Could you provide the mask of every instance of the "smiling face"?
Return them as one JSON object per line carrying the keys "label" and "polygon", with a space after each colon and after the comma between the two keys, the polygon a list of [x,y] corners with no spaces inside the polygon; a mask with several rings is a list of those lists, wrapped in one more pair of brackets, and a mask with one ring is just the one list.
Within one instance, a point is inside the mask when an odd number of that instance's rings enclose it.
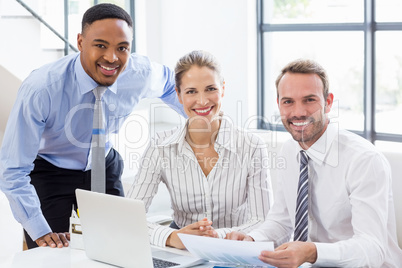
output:
{"label": "smiling face", "polygon": [[126,21],[118,19],[102,19],[94,22],[86,27],[82,34],[79,34],[77,41],[78,47],[81,53],[80,57],[82,65],[86,73],[95,81],[100,85],[109,86],[113,84],[119,75],[126,67],[130,53],[130,46],[133,34],[131,29],[128,25]]}
{"label": "smiling face", "polygon": [[221,83],[219,78],[215,71],[207,67],[200,67],[195,65],[183,74],[180,86],[180,90],[176,89],[180,103],[183,105],[184,110],[188,117],[193,119],[197,117],[204,121],[212,122],[216,116],[218,116],[220,111],[222,98],[224,95],[224,87]]}
{"label": "smiling face", "polygon": [[278,104],[281,117],[284,126],[292,136],[294,140],[298,141],[300,145],[303,149],[307,149],[317,141],[325,131],[329,121],[327,114],[330,110],[333,102],[333,96],[330,92],[325,100],[323,94],[323,83],[317,74],[294,73],[288,72],[280,79],[278,86]]}

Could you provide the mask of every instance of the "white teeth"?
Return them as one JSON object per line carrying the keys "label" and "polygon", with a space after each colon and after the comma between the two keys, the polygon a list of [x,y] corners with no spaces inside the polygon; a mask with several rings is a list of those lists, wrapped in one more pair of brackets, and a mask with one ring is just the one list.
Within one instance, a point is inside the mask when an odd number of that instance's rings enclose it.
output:
{"label": "white teeth", "polygon": [[212,109],[212,107],[202,110],[198,110],[196,109],[194,110],[198,113],[206,113]]}
{"label": "white teeth", "polygon": [[294,125],[299,126],[304,126],[308,124],[310,122],[299,122],[301,123],[297,122],[293,122]]}
{"label": "white teeth", "polygon": [[102,68],[109,71],[116,69],[118,67],[110,68],[112,67],[108,67],[101,65]]}

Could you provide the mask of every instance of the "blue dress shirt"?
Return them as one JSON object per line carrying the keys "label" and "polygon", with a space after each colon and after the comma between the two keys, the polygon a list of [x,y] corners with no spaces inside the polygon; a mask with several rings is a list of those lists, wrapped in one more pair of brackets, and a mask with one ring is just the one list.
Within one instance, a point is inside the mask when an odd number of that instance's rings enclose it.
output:
{"label": "blue dress shirt", "polygon": [[[48,64],[32,72],[20,87],[17,98],[9,118],[0,153],[0,189],[7,195],[14,215],[34,240],[52,231],[40,211],[40,202],[33,187],[30,183],[29,175],[34,166],[33,162],[38,155],[58,167],[75,170],[90,170],[90,148],[95,97],[92,91],[98,85],[84,70],[81,64],[79,53],[63,57],[63,58],[53,63]],[[130,114],[140,99],[159,97],[177,111],[184,115],[182,105],[178,102],[174,87],[174,75],[170,69],[165,66],[150,62],[147,57],[132,54],[129,59],[127,67],[120,75],[114,84],[110,86],[103,96],[104,107],[106,122],[106,140],[105,157],[112,146],[108,136],[113,133],[117,133],[123,122]]]}

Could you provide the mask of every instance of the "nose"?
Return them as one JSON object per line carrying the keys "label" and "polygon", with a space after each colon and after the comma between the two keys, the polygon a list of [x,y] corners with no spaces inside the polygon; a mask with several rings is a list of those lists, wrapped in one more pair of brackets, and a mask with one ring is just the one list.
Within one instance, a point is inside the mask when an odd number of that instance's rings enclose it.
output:
{"label": "nose", "polygon": [[207,96],[202,92],[198,94],[197,103],[200,105],[205,106],[208,102]]}
{"label": "nose", "polygon": [[105,52],[104,59],[110,63],[112,63],[118,60],[118,58],[114,50],[113,49],[109,49]]}
{"label": "nose", "polygon": [[292,116],[299,117],[303,117],[307,116],[307,110],[304,104],[300,102],[295,102],[294,106],[292,108]]}

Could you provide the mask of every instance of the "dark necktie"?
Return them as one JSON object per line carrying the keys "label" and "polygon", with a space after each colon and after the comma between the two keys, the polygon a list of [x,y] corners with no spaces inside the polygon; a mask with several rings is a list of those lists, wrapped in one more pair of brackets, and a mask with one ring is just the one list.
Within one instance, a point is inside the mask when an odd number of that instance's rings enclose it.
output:
{"label": "dark necktie", "polygon": [[105,193],[105,135],[104,118],[102,108],[102,96],[107,88],[101,86],[94,89],[93,92],[95,96],[95,101],[93,123],[92,142],[91,147],[92,145],[91,180],[91,190],[95,192]]}
{"label": "dark necktie", "polygon": [[300,150],[300,174],[298,186],[297,200],[296,205],[295,228],[294,237],[294,241],[307,241],[308,233],[308,157],[305,152],[306,151]]}

